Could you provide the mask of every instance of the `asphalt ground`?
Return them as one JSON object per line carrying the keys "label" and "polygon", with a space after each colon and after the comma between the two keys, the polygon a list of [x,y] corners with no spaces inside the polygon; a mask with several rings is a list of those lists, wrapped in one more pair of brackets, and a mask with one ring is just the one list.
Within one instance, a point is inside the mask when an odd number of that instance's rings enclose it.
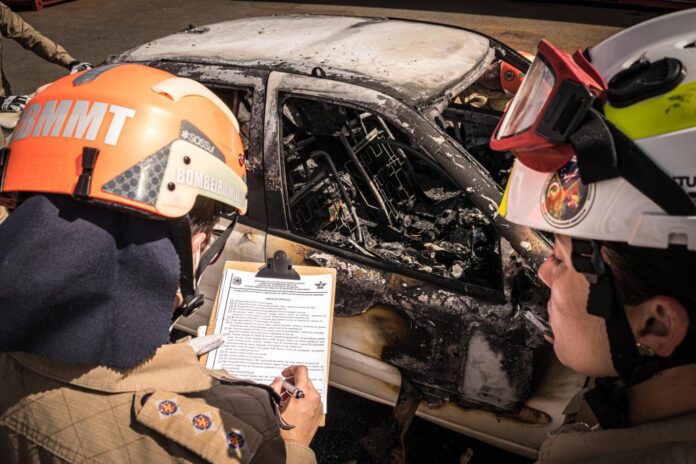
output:
{"label": "asphalt ground", "polygon": [[[540,38],[546,37],[563,48],[572,50],[592,45],[627,26],[650,18],[659,13],[653,10],[636,11],[623,8],[597,8],[593,6],[495,0],[484,2],[461,0],[447,0],[438,2],[369,0],[354,0],[352,7],[345,6],[345,1],[325,0],[325,4],[215,0],[76,0],[46,8],[41,12],[19,11],[26,20],[49,37],[62,44],[77,59],[99,64],[109,56],[162,36],[179,31],[191,24],[200,25],[236,18],[279,14],[312,13],[394,17],[437,22],[471,28],[495,37],[517,49],[532,51]],[[389,418],[391,411],[388,407],[365,400],[332,388],[329,393],[330,413],[325,427],[320,430],[312,444],[320,462],[335,463],[370,462],[369,454],[360,443],[363,436]],[[478,463],[525,463],[530,461],[460,435],[416,418],[405,437],[408,462],[449,463],[463,462]],[[3,67],[16,93],[30,93],[39,86],[65,74],[65,70],[42,60],[10,40],[3,40]]]}

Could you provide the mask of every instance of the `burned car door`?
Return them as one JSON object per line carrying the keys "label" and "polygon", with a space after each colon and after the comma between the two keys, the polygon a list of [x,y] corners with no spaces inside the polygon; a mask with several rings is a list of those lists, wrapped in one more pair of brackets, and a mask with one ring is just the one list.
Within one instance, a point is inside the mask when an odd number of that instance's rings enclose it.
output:
{"label": "burned car door", "polygon": [[[167,62],[150,64],[183,77],[187,77],[199,81],[215,93],[232,111],[239,123],[241,139],[245,149],[247,182],[249,195],[247,214],[239,219],[219,259],[206,269],[199,284],[199,289],[205,296],[205,304],[188,318],[180,318],[175,326],[178,329],[190,333],[195,333],[197,326],[208,324],[224,263],[228,260],[249,261],[264,261],[266,220],[265,196],[262,163],[263,131],[263,120],[265,93],[265,79],[267,72],[222,66]],[[214,236],[225,230],[227,224],[224,219],[215,226]]]}
{"label": "burned car door", "polygon": [[[529,333],[518,301],[532,301],[529,270],[516,249],[533,257],[544,254],[519,243],[536,243],[539,239],[529,231],[501,224],[494,211],[502,192],[478,163],[446,140],[432,123],[417,111],[380,92],[349,83],[320,78],[274,72],[269,75],[266,105],[264,163],[268,222],[266,256],[284,248],[295,264],[335,267],[338,271],[333,342],[342,349],[334,351],[333,364],[343,362],[335,355],[350,356],[351,352],[380,359],[396,367],[419,387],[433,405],[444,402],[514,413],[529,394],[538,335]],[[363,387],[343,378],[339,383],[359,393]]]}

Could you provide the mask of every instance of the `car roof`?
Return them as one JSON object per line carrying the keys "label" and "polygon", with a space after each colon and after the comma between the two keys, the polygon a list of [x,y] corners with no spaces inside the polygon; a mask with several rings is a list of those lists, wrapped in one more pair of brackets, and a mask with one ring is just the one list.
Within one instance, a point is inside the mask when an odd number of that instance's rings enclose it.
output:
{"label": "car roof", "polygon": [[492,60],[493,50],[487,37],[462,29],[441,25],[404,20],[339,16],[299,15],[287,15],[233,20],[187,30],[144,44],[125,53],[117,60],[147,62],[159,60],[167,60],[224,64],[305,74],[311,74],[314,68],[321,67],[327,78],[355,83],[376,89],[412,104],[434,99],[453,88],[466,87],[483,72],[486,64]]}

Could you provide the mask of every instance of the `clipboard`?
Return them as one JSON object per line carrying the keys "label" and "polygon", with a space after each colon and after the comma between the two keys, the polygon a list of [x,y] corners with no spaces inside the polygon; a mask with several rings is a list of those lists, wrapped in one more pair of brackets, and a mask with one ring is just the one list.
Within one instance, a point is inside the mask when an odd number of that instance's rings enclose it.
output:
{"label": "clipboard", "polygon": [[[225,276],[228,270],[250,273],[254,273],[254,277],[265,279],[274,279],[292,281],[299,281],[304,276],[327,276],[331,282],[330,305],[328,315],[328,340],[326,352],[325,384],[324,388],[328,389],[328,385],[333,324],[336,284],[336,269],[310,266],[293,266],[286,253],[281,250],[277,250],[272,257],[268,258],[266,263],[233,261],[227,261],[224,266],[223,275],[216,296],[215,302],[207,328],[206,335],[214,334],[217,323],[219,308],[226,280]],[[199,361],[203,366],[207,366],[210,352],[201,357]],[[237,376],[236,372],[229,372],[233,375]],[[323,418],[320,425],[324,425]]]}

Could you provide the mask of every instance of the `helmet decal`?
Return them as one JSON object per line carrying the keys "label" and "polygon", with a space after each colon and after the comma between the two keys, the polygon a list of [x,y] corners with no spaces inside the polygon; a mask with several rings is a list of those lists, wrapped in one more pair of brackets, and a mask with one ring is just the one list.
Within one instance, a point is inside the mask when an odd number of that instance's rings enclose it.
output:
{"label": "helmet decal", "polygon": [[557,228],[568,228],[579,224],[587,215],[591,209],[594,198],[595,188],[594,184],[588,185],[583,184],[580,178],[576,160],[574,158],[556,172],[549,175],[542,190],[541,202],[542,215],[549,224]]}
{"label": "helmet decal", "polygon": [[95,141],[100,130],[105,121],[109,119],[105,117],[109,112],[112,116],[102,143],[113,146],[117,144],[127,119],[134,118],[136,111],[131,108],[103,102],[92,102],[85,100],[72,101],[68,99],[64,100],[49,100],[44,103],[33,103],[26,110],[17,126],[14,139],[18,141],[29,137],[33,138],[42,137],[58,137],[71,138],[90,141]]}
{"label": "helmet decal", "polygon": [[225,157],[222,151],[200,130],[187,120],[183,120],[181,126],[180,134],[179,138],[195,145],[207,151],[225,163]]}
{"label": "helmet decal", "polygon": [[102,190],[117,195],[151,205],[155,205],[157,201],[162,181],[169,158],[170,145],[162,148],[156,152],[120,174],[103,186]]}

